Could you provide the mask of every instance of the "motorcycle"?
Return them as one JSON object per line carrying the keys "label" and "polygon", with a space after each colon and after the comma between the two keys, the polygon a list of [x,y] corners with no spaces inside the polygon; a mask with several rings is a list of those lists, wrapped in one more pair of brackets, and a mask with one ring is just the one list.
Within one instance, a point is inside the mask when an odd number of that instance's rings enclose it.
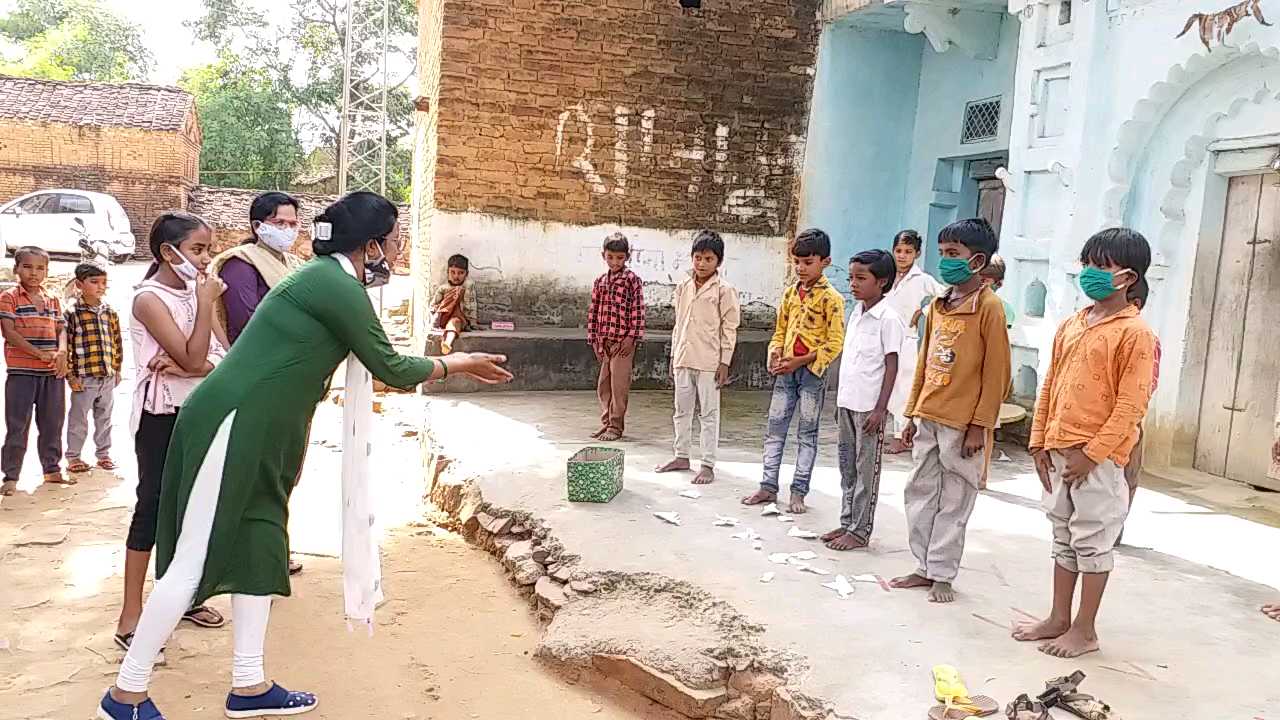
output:
{"label": "motorcycle", "polygon": [[74,230],[78,236],[77,242],[81,250],[80,262],[94,264],[107,268],[114,264],[108,244],[102,240],[96,241],[91,240],[84,221],[78,217],[73,220],[76,226]]}

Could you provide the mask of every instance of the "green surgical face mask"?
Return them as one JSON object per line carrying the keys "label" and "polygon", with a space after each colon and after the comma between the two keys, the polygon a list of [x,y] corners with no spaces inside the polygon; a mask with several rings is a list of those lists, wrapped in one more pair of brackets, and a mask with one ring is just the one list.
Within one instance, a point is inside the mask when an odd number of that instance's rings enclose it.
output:
{"label": "green surgical face mask", "polygon": [[[1105,299],[1120,289],[1115,286],[1115,278],[1117,274],[1091,266],[1085,266],[1078,277],[1078,283],[1083,291],[1091,300],[1098,301]],[[1130,272],[1126,270],[1118,274],[1124,274]]]}
{"label": "green surgical face mask", "polygon": [[975,273],[974,269],[969,264],[972,259],[950,258],[941,258],[939,265],[939,276],[944,283],[954,286],[962,284],[972,278]]}

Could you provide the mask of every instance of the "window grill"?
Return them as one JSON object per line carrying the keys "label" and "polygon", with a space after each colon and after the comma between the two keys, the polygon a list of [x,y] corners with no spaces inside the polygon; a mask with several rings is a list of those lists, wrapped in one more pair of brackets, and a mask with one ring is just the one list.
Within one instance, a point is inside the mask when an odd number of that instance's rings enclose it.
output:
{"label": "window grill", "polygon": [[983,142],[996,139],[998,135],[1001,110],[1001,98],[995,97],[982,100],[972,101],[966,104],[963,125],[961,143],[965,144]]}

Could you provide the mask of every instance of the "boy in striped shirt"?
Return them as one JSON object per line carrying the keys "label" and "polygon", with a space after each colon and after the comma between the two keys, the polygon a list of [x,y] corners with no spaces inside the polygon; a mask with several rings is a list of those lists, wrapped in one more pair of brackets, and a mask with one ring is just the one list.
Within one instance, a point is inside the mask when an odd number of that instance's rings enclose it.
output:
{"label": "boy in striped shirt", "polygon": [[5,360],[8,370],[5,391],[6,436],[0,456],[0,469],[4,470],[0,494],[14,495],[27,447],[29,429],[34,411],[38,432],[38,453],[46,483],[75,484],[74,480],[64,477],[61,470],[62,434],[65,412],[66,339],[65,322],[58,299],[45,294],[43,286],[48,274],[49,255],[41,248],[24,247],[15,252],[15,272],[19,285],[0,294],[0,321],[5,343]]}

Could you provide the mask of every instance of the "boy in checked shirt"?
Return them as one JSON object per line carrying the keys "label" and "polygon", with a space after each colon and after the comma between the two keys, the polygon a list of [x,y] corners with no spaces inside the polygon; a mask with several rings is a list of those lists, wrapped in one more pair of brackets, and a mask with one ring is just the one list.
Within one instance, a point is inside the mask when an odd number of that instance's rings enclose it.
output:
{"label": "boy in checked shirt", "polygon": [[122,338],[118,315],[103,299],[107,289],[107,272],[99,266],[85,263],[75,269],[75,281],[78,297],[74,307],[65,313],[69,351],[68,364],[68,383],[72,392],[67,422],[66,455],[69,473],[80,474],[92,469],[80,457],[89,429],[89,414],[93,414],[95,453],[98,467],[109,472],[116,468],[110,456],[112,427],[113,393],[119,382],[122,364]]}
{"label": "boy in checked shirt", "polygon": [[643,339],[645,327],[645,308],[642,280],[626,266],[631,256],[628,239],[620,232],[606,237],[602,254],[609,270],[594,282],[587,319],[587,339],[601,365],[598,383],[598,395],[602,409],[601,428],[591,436],[595,439],[608,442],[617,441],[623,436],[631,382],[634,356],[638,343]]}

